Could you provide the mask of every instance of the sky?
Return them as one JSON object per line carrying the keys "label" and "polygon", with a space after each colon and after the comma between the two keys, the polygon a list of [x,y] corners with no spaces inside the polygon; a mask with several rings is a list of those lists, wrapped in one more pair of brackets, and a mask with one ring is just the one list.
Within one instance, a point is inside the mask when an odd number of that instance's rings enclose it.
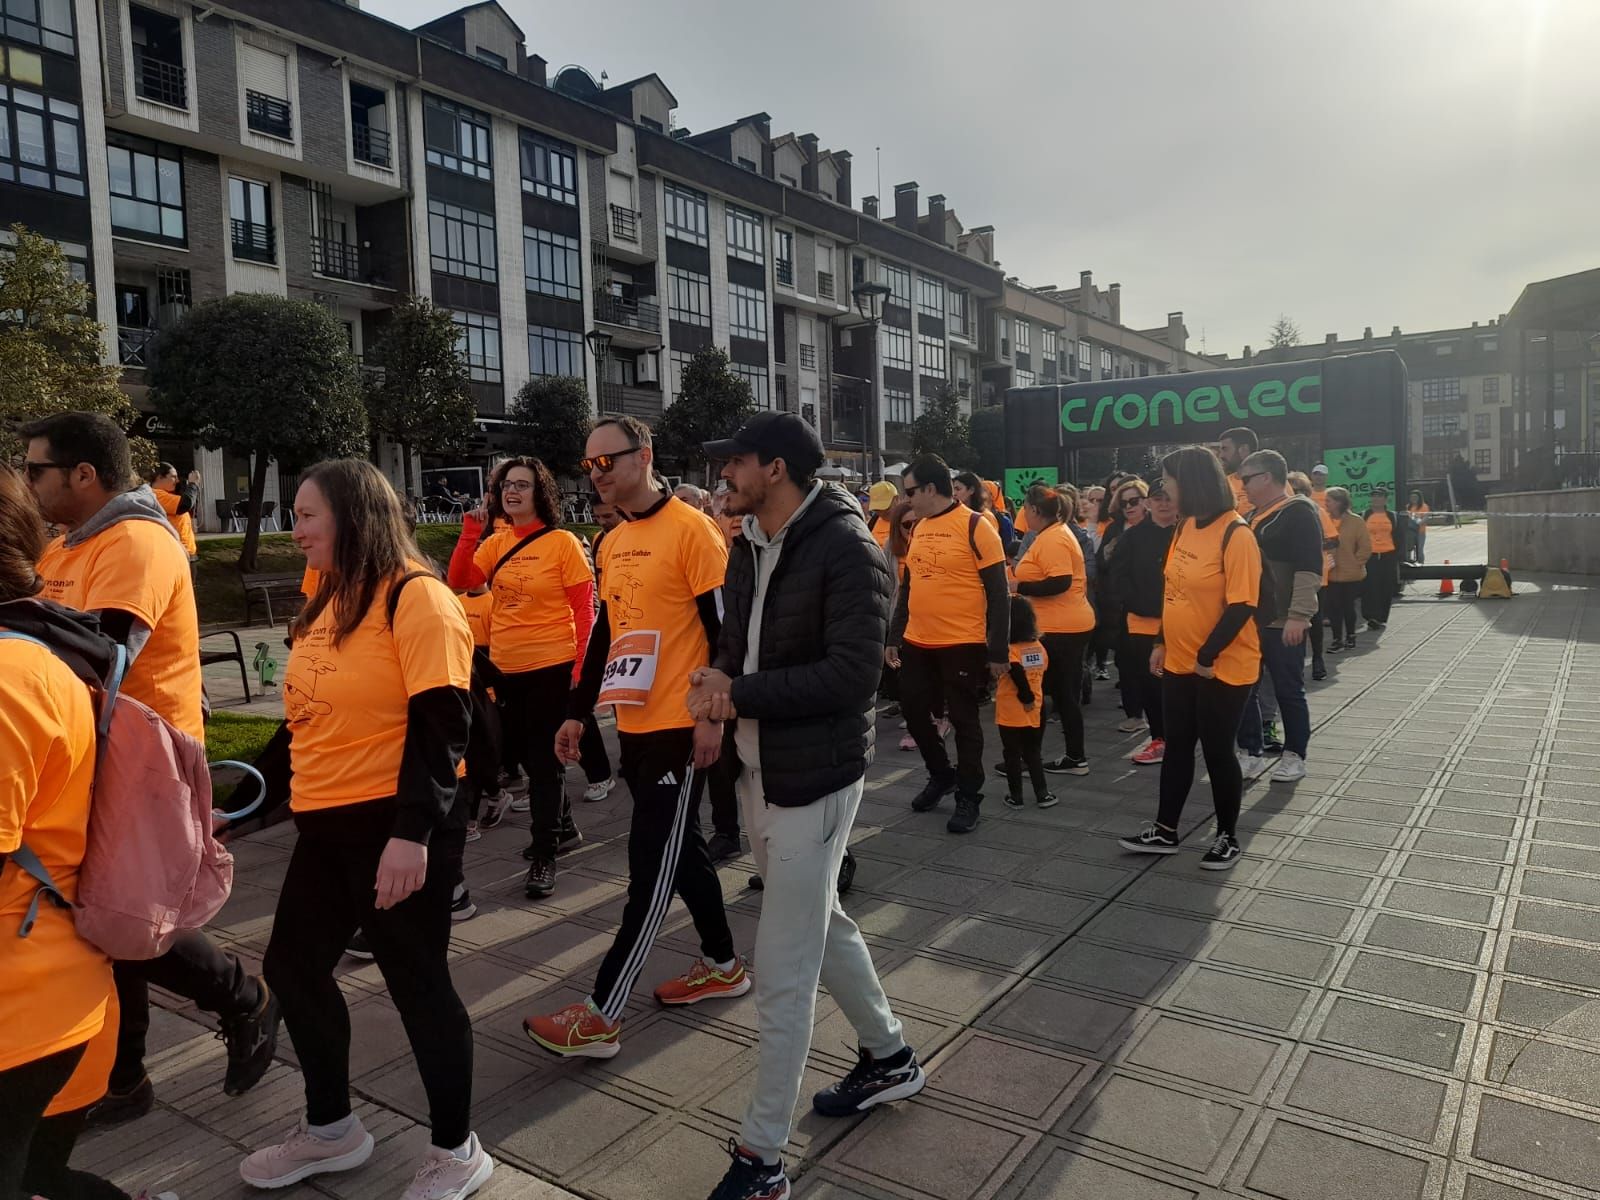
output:
{"label": "sky", "polygon": [[[1525,283],[1600,265],[1595,212],[1600,189],[1600,0],[987,0],[980,4],[933,0],[605,0],[605,4],[501,0],[552,72],[575,63],[616,83],[655,71],[678,97],[677,124],[698,132],[764,110],[775,134],[816,132],[823,147],[852,152],[855,204],[878,189],[890,211],[895,183],[918,180],[922,198],[942,192],[967,227],[993,224],[1002,268],[1026,284],[1072,286],[1086,269],[1100,286],[1121,282],[1124,322],[1137,327],[1164,326],[1168,311],[1184,311],[1191,349],[1230,354],[1265,345],[1274,320],[1287,314],[1310,343],[1333,331],[1343,337],[1459,326],[1505,313]],[[361,0],[367,10],[411,27],[451,9],[451,0]]]}

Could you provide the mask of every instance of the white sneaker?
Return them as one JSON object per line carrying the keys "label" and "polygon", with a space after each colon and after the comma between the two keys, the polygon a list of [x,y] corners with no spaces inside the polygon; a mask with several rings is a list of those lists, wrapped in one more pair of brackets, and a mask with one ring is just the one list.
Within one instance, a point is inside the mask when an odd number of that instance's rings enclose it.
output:
{"label": "white sneaker", "polygon": [[1145,730],[1147,724],[1145,719],[1141,717],[1134,717],[1123,720],[1117,727],[1118,731],[1124,733],[1136,733]]}
{"label": "white sneaker", "polygon": [[511,799],[508,807],[509,811],[515,813],[525,813],[531,810],[531,800],[529,794],[525,791]]}
{"label": "white sneaker", "polygon": [[1251,755],[1241,749],[1237,753],[1237,757],[1244,780],[1251,781],[1258,779],[1268,770],[1271,765],[1267,758]]}
{"label": "white sneaker", "polygon": [[402,1200],[460,1200],[476,1191],[490,1178],[496,1164],[482,1148],[475,1134],[469,1134],[468,1142],[471,1152],[467,1159],[458,1159],[451,1151],[430,1146],[413,1181],[403,1194]]}
{"label": "white sneaker", "polygon": [[1281,757],[1279,764],[1270,776],[1271,782],[1291,782],[1306,778],[1307,772],[1304,760],[1299,754],[1286,750]]}
{"label": "white sneaker", "polygon": [[585,789],[583,796],[584,802],[597,802],[605,799],[612,791],[615,785],[615,778],[611,777],[599,782],[589,784]]}
{"label": "white sneaker", "polygon": [[374,1140],[357,1118],[344,1136],[335,1140],[321,1139],[312,1134],[303,1119],[295,1131],[282,1143],[256,1151],[241,1162],[239,1170],[242,1181],[259,1188],[285,1187],[317,1174],[347,1171],[363,1165],[373,1152]]}

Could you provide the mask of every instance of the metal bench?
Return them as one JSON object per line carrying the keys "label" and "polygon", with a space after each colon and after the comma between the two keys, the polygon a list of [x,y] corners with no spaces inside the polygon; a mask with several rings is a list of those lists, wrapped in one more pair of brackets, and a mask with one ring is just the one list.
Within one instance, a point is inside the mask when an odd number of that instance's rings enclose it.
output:
{"label": "metal bench", "polygon": [[231,638],[233,645],[231,651],[225,648],[209,650],[202,645],[200,659],[202,667],[218,663],[237,662],[240,671],[245,703],[250,703],[252,699],[248,683],[247,663],[243,656],[241,640],[234,630],[218,630],[200,634],[202,644],[206,638],[224,637]]}
{"label": "metal bench", "polygon": [[250,623],[252,614],[257,606],[264,606],[269,626],[275,626],[274,602],[278,604],[280,610],[286,608],[297,611],[304,599],[301,589],[302,575],[278,573],[243,573],[241,577],[246,606],[246,624]]}

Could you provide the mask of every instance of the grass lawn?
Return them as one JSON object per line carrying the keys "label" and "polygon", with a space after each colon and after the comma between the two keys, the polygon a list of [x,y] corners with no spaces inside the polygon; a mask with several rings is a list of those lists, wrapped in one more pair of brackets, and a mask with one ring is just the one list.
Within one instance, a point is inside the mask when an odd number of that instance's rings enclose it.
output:
{"label": "grass lawn", "polygon": [[234,760],[252,764],[281,722],[275,717],[218,711],[206,724],[206,748],[208,761]]}

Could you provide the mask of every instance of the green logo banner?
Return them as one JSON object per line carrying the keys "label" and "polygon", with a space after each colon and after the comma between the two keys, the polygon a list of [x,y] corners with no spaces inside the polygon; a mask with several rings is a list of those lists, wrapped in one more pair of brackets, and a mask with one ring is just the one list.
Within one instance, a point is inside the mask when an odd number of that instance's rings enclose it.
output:
{"label": "green logo banner", "polygon": [[1056,467],[1027,467],[1007,469],[1004,473],[1003,490],[1014,509],[1020,506],[1029,487],[1036,483],[1042,483],[1053,487],[1059,484],[1059,473]]}
{"label": "green logo banner", "polygon": [[1328,485],[1347,488],[1351,495],[1353,509],[1364,512],[1370,505],[1370,494],[1374,487],[1383,487],[1389,492],[1389,508],[1398,508],[1396,496],[1396,458],[1394,445],[1378,445],[1325,450],[1324,464],[1329,468]]}

